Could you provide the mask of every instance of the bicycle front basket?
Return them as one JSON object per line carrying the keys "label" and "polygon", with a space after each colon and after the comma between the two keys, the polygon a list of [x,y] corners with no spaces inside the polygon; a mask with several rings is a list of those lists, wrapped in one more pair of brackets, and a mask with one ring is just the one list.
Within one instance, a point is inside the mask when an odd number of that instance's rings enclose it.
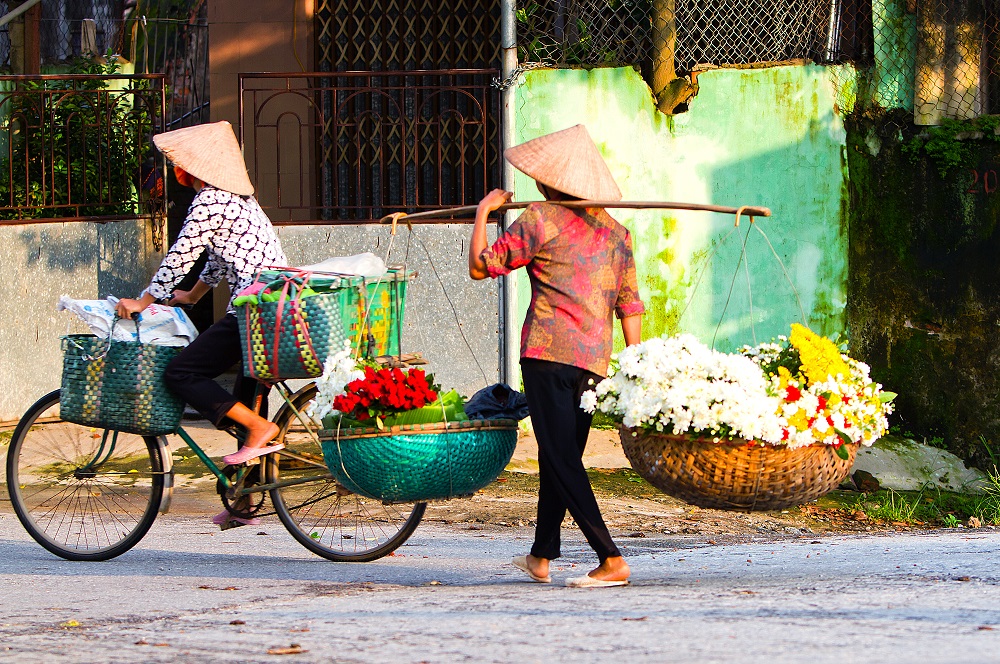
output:
{"label": "bicycle front basket", "polygon": [[161,435],[174,432],[180,425],[184,403],[166,387],[162,377],[168,364],[183,348],[142,343],[135,341],[110,341],[91,335],[74,334],[62,337],[63,365],[60,399],[60,415],[63,420],[97,428],[105,428],[142,435]]}

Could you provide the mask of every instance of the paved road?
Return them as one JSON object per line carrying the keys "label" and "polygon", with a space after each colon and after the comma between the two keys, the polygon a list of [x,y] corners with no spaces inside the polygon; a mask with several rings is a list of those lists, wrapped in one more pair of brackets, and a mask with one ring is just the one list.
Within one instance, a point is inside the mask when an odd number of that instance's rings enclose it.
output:
{"label": "paved road", "polygon": [[[958,531],[878,537],[814,537],[723,546],[696,539],[635,539],[622,541],[634,571],[633,586],[621,589],[583,590],[529,583],[504,561],[526,550],[528,530],[478,530],[424,524],[398,555],[367,564],[333,564],[313,556],[293,542],[277,522],[219,533],[203,517],[161,516],[146,539],[130,553],[106,563],[72,563],[53,557],[30,540],[10,513],[0,511],[0,662],[275,662],[414,662],[493,661],[668,662],[995,662],[1000,659],[1000,531]],[[566,547],[556,580],[587,570],[591,558],[576,537]],[[267,652],[294,644],[306,652],[280,657]]]}

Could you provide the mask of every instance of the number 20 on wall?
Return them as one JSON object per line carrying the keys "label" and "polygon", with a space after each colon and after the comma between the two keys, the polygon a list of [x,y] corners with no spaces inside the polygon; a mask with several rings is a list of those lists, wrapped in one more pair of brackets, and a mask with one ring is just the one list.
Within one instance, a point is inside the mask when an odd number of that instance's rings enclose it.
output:
{"label": "number 20 on wall", "polygon": [[981,173],[976,169],[969,169],[973,177],[973,181],[965,193],[973,194],[982,193],[991,194],[997,190],[998,186],[998,176],[996,171],[991,169]]}

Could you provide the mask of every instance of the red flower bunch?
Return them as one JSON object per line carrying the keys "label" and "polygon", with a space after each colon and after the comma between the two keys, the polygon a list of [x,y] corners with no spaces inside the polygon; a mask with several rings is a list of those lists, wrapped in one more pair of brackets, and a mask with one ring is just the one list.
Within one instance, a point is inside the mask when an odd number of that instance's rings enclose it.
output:
{"label": "red flower bunch", "polygon": [[332,405],[334,409],[355,420],[363,421],[389,414],[399,413],[424,407],[438,399],[439,387],[433,383],[433,377],[426,375],[422,369],[411,368],[404,371],[398,368],[379,368],[364,366],[365,377],[348,383],[345,388],[345,393],[335,397]]}

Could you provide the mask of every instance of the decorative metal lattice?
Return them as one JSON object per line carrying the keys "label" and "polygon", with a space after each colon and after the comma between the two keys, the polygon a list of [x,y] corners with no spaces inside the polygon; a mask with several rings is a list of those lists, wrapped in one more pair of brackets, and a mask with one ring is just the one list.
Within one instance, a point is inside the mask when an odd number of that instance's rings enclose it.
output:
{"label": "decorative metal lattice", "polygon": [[379,0],[358,3],[354,0],[319,0],[315,11],[318,71],[378,71],[432,69],[473,69],[500,68],[499,36],[500,13],[499,0]]}
{"label": "decorative metal lattice", "polygon": [[[384,214],[475,203],[499,181],[496,169],[496,146],[489,137],[497,135],[499,93],[490,83],[497,70],[435,71],[423,70],[412,72],[346,72],[339,75],[297,74],[245,75],[240,78],[246,141],[254,148],[246,156],[255,174],[270,166],[279,174],[274,193],[269,188],[259,192],[259,199],[275,223],[303,220],[342,223],[377,222]],[[321,135],[318,169],[320,201],[308,187],[307,160],[316,146],[315,135]],[[329,116],[322,110],[328,101],[334,110]]]}
{"label": "decorative metal lattice", "polygon": [[371,77],[333,76],[321,82],[318,102],[323,120],[319,169],[319,206],[323,220],[366,221],[389,211],[469,204],[501,182],[500,166],[498,93],[489,86],[500,68],[499,0],[378,0],[362,3],[351,0],[321,0],[316,7],[317,70],[323,72],[372,72]]}

